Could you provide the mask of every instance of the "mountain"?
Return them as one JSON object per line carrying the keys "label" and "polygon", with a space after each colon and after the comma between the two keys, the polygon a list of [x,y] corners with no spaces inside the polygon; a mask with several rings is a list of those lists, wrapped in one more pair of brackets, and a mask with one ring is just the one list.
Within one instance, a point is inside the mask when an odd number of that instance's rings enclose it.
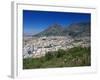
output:
{"label": "mountain", "polygon": [[80,23],[74,23],[70,25],[70,26],[65,29],[64,29],[63,33],[67,34],[73,37],[81,37],[90,36],[90,23],[88,22],[82,22]]}
{"label": "mountain", "polygon": [[68,35],[72,37],[79,37],[90,36],[90,23],[88,22],[82,22],[78,23],[73,23],[66,27],[65,28],[58,24],[54,24],[48,27],[48,28],[41,32],[35,35],[33,35],[38,37],[45,36],[64,36]]}
{"label": "mountain", "polygon": [[48,27],[48,28],[41,32],[33,36],[39,36],[37,37],[44,36],[53,36],[51,35],[56,36],[62,36],[63,34],[62,35],[63,29],[64,28],[60,25],[58,24],[54,24]]}

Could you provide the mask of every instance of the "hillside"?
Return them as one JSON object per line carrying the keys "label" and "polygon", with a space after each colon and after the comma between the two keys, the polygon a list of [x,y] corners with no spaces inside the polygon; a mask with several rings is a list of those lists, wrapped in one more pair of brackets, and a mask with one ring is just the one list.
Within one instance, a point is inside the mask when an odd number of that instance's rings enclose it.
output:
{"label": "hillside", "polygon": [[63,30],[63,27],[61,25],[57,24],[54,24],[48,27],[48,28],[41,32],[33,36],[39,36],[37,37],[44,36],[53,36],[51,35],[56,36],[60,36],[64,34],[62,34]]}
{"label": "hillside", "polygon": [[70,35],[72,37],[81,37],[90,36],[90,23],[86,22],[87,23],[76,23],[72,24],[65,29],[64,29],[63,33],[66,34]]}
{"label": "hillside", "polygon": [[70,25],[66,27],[62,27],[62,26],[58,24],[54,24],[48,27],[48,28],[41,32],[35,35],[32,35],[37,37],[48,36],[64,36],[68,35],[72,37],[79,37],[90,36],[90,23],[88,22],[79,22],[81,23],[76,23],[70,24]]}

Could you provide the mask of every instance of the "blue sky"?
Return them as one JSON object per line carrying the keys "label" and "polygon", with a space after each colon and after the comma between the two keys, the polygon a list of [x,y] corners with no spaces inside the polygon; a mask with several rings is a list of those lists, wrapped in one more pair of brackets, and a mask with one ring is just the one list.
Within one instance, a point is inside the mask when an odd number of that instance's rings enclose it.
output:
{"label": "blue sky", "polygon": [[64,27],[66,27],[72,23],[85,22],[90,22],[91,20],[91,14],[87,13],[77,13],[63,12],[58,12],[44,11],[39,11],[27,10],[23,10],[23,29],[24,33],[30,34],[34,34],[33,35],[38,33],[42,31],[50,26],[54,24],[59,24],[63,26]]}

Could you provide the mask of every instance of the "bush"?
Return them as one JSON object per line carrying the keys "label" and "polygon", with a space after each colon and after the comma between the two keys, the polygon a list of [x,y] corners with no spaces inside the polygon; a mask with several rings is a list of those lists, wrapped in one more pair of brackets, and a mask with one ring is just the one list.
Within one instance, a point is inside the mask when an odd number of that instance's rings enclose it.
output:
{"label": "bush", "polygon": [[57,56],[56,54],[57,58],[64,56],[62,55],[65,55],[66,51],[62,49],[59,49],[57,52]]}
{"label": "bush", "polygon": [[29,56],[31,54],[33,53],[30,51],[28,51]]}
{"label": "bush", "polygon": [[47,52],[45,55],[45,59],[48,60],[52,59],[54,57],[53,52]]}

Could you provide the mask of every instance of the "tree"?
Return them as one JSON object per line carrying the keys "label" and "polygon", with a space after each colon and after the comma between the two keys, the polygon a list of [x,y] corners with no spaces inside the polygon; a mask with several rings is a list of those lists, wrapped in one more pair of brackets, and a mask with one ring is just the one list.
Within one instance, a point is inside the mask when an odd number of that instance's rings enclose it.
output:
{"label": "tree", "polygon": [[57,53],[57,56],[58,58],[63,56],[66,52],[65,50],[61,49],[59,49]]}

